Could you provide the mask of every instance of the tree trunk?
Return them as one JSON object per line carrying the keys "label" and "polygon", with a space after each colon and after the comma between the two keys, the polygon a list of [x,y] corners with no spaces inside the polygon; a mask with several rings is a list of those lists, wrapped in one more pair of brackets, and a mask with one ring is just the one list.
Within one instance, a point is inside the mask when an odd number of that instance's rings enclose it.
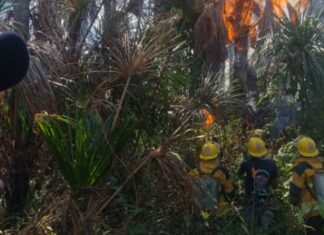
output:
{"label": "tree trunk", "polygon": [[85,9],[82,15],[80,30],[80,35],[83,40],[86,36],[87,36],[89,28],[90,27],[92,26],[92,22],[94,21],[97,16],[97,14],[98,8],[96,4],[96,0],[89,0],[87,8]]}
{"label": "tree trunk", "polygon": [[[63,38],[63,32],[59,26],[58,13],[58,4],[56,1],[48,0],[38,0],[37,5],[33,10],[31,14],[32,25],[34,30],[33,35],[36,39],[42,41],[46,41],[50,40],[54,38]],[[61,41],[55,40],[54,39],[54,45],[55,43],[59,49],[61,45]]]}
{"label": "tree trunk", "polygon": [[78,60],[80,56],[81,48],[78,47],[78,42],[80,42],[81,30],[81,28],[83,21],[87,19],[87,14],[86,16],[88,5],[90,1],[88,0],[80,6],[74,6],[74,11],[70,14],[68,24],[68,29],[69,33],[68,38],[68,43],[69,49],[67,54],[66,54],[68,61],[73,63],[74,62]]}
{"label": "tree trunk", "polygon": [[98,7],[96,4],[96,0],[92,0],[92,2],[91,0],[88,7],[89,21],[90,23],[95,20],[93,19],[97,17],[97,13]]}
{"label": "tree trunk", "polygon": [[272,1],[270,0],[265,0],[265,4],[264,11],[262,18],[260,21],[259,28],[259,38],[261,38],[265,36],[269,31],[270,29],[274,27],[275,23],[274,15],[273,10],[274,12]]}
{"label": "tree trunk", "polygon": [[[12,125],[13,139],[15,144],[13,145],[11,150],[7,149],[9,155],[11,155],[10,157],[8,174],[9,178],[9,187],[10,191],[8,201],[8,210],[10,213],[18,215],[23,212],[29,192],[30,188],[29,184],[30,176],[30,172],[32,168],[34,156],[31,150],[34,145],[32,140],[33,138],[33,133],[29,131],[23,130],[24,126],[19,119],[19,103],[15,88],[14,88],[12,96],[9,101],[9,105],[10,119]],[[30,125],[32,125],[32,121],[28,120]]]}
{"label": "tree trunk", "polygon": [[117,3],[116,0],[112,0],[110,1],[105,1],[104,4],[104,23],[103,21],[104,27],[104,32],[103,36],[104,44],[106,45],[110,40],[112,38],[118,35],[118,31],[117,28],[114,27],[113,22],[112,20],[115,15],[116,17],[116,7]]}
{"label": "tree trunk", "polygon": [[241,84],[241,88],[245,95],[249,92],[248,83],[248,75],[247,71],[248,67],[248,46],[249,40],[247,34],[245,37],[245,35],[235,40],[234,53],[234,74],[236,78],[238,78]]}
{"label": "tree trunk", "polygon": [[24,37],[27,41],[29,38],[29,26],[30,10],[29,8],[30,4],[30,0],[15,0],[14,3],[13,12],[14,20],[18,25],[18,29],[20,32]]}
{"label": "tree trunk", "polygon": [[[254,72],[249,65],[248,61],[249,41],[249,36],[246,32],[246,34],[241,34],[240,37],[236,38],[234,42],[234,78],[239,79],[237,80],[240,91],[241,95],[242,93],[242,98],[246,104],[241,111],[245,117],[248,109],[255,111],[256,107],[256,102],[258,93],[257,92],[256,76],[255,76]],[[243,118],[247,119],[246,117]]]}

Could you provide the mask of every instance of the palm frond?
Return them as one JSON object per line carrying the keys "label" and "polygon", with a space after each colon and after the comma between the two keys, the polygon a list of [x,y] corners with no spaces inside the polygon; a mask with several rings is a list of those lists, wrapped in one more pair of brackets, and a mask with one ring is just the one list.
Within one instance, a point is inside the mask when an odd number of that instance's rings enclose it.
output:
{"label": "palm frond", "polygon": [[187,113],[198,118],[198,120],[205,116],[205,110],[212,114],[217,121],[224,121],[230,116],[234,114],[239,111],[242,106],[241,94],[237,93],[239,87],[233,86],[226,87],[223,73],[215,73],[210,70],[212,69],[208,69],[203,72],[201,77],[200,82],[193,96],[188,98],[184,100],[180,107],[181,107],[180,112]]}
{"label": "palm frond", "polygon": [[49,0],[37,0],[37,4],[31,7],[31,17],[32,23],[34,27],[34,33],[36,40],[50,41],[51,43],[55,44],[57,48],[61,48],[63,39],[64,31],[60,21],[58,20],[60,15],[59,6],[58,2],[53,1]]}
{"label": "palm frond", "polygon": [[33,57],[32,56],[30,65],[29,70],[25,79],[21,83],[17,85],[16,90],[16,94],[21,103],[25,108],[28,113],[32,116],[37,113],[42,111],[55,112],[57,109],[57,105],[54,93],[45,74],[44,68],[41,65],[37,58]]}
{"label": "palm frond", "polygon": [[110,131],[112,122],[112,116],[106,120],[102,120],[97,114],[86,112],[80,112],[75,120],[67,116],[57,115],[50,115],[43,113],[36,115],[35,120],[41,132],[47,143],[50,150],[58,164],[61,171],[73,190],[77,192],[84,188],[94,185],[97,181],[106,171],[111,165],[116,153],[120,151],[129,139],[133,130],[131,117],[123,124],[118,126],[114,131]]}
{"label": "palm frond", "polygon": [[226,44],[227,40],[227,36],[226,29],[223,18],[224,6],[220,1],[216,3],[207,5],[197,21],[194,28],[195,42],[198,53],[205,59],[208,64],[212,64],[216,67],[223,63],[226,58],[227,54]]}
{"label": "palm frond", "polygon": [[265,68],[262,74],[277,80],[285,92],[294,96],[299,99],[305,105],[312,96],[322,96],[322,90],[324,86],[324,40],[323,36],[324,32],[324,25],[321,19],[324,13],[310,5],[301,15],[295,15],[293,22],[287,15],[280,20],[281,27],[278,32],[274,32],[271,42],[266,42],[264,49],[260,51],[263,58],[257,62],[258,66],[263,63],[267,65],[259,66]]}
{"label": "palm frond", "polygon": [[134,37],[129,33],[124,35],[121,41],[117,42],[114,47],[110,48],[112,65],[112,69],[111,71],[114,76],[121,78],[126,78],[134,76],[157,76],[156,71],[160,70],[162,65],[166,65],[169,53],[174,51],[179,45],[179,40],[175,33],[170,26],[171,25],[173,18],[170,23],[166,20],[152,27],[155,28],[145,30],[140,37]]}
{"label": "palm frond", "polygon": [[106,85],[111,83],[113,81],[118,84],[124,86],[118,106],[113,127],[116,123],[129,87],[133,83],[142,83],[151,79],[159,78],[162,71],[169,65],[172,67],[169,58],[180,48],[182,44],[174,29],[174,23],[177,19],[177,15],[160,21],[153,26],[149,26],[142,34],[136,34],[129,32],[124,35],[121,40],[117,40],[108,48],[109,56],[109,61],[111,64],[109,72],[109,79],[107,79],[98,84],[88,101],[89,104],[100,91],[106,92]]}

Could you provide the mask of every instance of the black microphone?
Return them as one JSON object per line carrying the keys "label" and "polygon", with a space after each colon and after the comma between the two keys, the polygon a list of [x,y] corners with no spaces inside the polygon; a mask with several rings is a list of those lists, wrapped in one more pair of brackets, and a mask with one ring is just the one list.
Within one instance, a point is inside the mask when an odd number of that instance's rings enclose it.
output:
{"label": "black microphone", "polygon": [[2,91],[12,87],[21,81],[25,76],[27,72],[29,65],[29,56],[26,44],[21,37],[14,33],[1,33],[0,36],[0,91]]}

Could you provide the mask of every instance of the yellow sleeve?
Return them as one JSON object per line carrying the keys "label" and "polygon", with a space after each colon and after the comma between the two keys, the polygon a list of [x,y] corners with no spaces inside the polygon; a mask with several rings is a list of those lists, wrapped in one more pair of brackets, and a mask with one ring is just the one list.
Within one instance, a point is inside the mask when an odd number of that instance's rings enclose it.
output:
{"label": "yellow sleeve", "polygon": [[214,173],[213,177],[215,177],[220,183],[224,192],[227,194],[231,193],[234,189],[234,185],[232,180],[230,179],[228,175],[226,175],[222,170],[218,170]]}

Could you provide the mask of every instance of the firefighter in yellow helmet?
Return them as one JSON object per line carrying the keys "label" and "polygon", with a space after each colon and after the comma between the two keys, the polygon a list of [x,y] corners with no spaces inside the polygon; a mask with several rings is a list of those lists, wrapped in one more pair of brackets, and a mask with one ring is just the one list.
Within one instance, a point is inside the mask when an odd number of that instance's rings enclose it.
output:
{"label": "firefighter in yellow helmet", "polygon": [[308,214],[306,214],[305,219],[306,225],[313,228],[307,228],[307,234],[324,234],[324,221],[319,214],[317,210],[313,208],[317,200],[323,200],[323,195],[324,189],[324,178],[320,178],[323,168],[323,162],[318,156],[319,152],[316,146],[315,141],[311,138],[306,136],[302,136],[297,139],[295,147],[296,147],[298,155],[293,161],[293,167],[292,180],[290,186],[290,200],[293,205],[297,205],[306,204],[311,208],[312,208]]}
{"label": "firefighter in yellow helmet", "polygon": [[251,225],[260,227],[262,229],[267,229],[270,225],[272,217],[272,212],[267,204],[268,198],[269,200],[271,186],[273,186],[276,179],[278,175],[278,172],[276,164],[273,160],[266,158],[267,153],[267,149],[265,143],[261,138],[257,137],[252,137],[248,140],[247,147],[248,158],[243,161],[240,166],[238,173],[239,176],[244,176],[245,198],[245,218],[250,226]]}
{"label": "firefighter in yellow helmet", "polygon": [[200,209],[206,211],[214,213],[214,212],[219,213],[223,212],[229,205],[227,196],[231,197],[233,195],[234,189],[233,181],[230,178],[228,173],[226,169],[219,164],[218,158],[220,151],[220,146],[216,142],[208,141],[202,146],[199,156],[199,163],[197,168],[191,170],[189,173],[192,179],[193,185],[193,195]]}

